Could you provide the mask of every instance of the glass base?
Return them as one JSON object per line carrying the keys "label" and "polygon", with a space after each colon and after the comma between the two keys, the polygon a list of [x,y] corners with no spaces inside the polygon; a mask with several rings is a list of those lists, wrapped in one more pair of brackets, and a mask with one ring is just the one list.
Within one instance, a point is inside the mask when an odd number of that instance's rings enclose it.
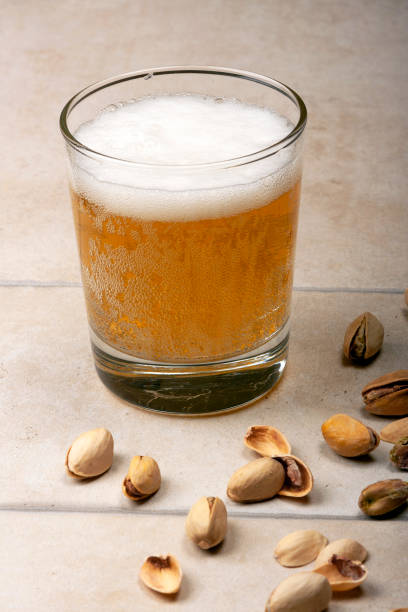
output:
{"label": "glass base", "polygon": [[228,361],[200,364],[163,364],[119,358],[117,353],[105,344],[103,349],[93,334],[92,345],[97,373],[102,381],[113,393],[127,401],[147,410],[169,414],[185,416],[207,415],[231,410],[247,405],[266,394],[280,380],[286,364],[288,349],[288,334],[286,329],[286,336],[271,348],[271,342],[258,350],[257,354]]}

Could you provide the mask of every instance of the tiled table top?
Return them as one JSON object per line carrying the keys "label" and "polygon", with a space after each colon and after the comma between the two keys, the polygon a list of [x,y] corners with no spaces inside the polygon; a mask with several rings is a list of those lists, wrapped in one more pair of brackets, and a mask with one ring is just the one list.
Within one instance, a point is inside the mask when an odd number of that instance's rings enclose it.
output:
{"label": "tiled table top", "polygon": [[[9,25],[3,37],[3,70],[7,83],[1,98],[9,110],[4,118],[3,201],[0,213],[0,396],[2,420],[0,455],[1,610],[22,612],[75,611],[147,612],[162,609],[236,612],[262,609],[269,593],[289,572],[273,561],[273,548],[280,537],[299,528],[319,528],[330,540],[343,536],[357,537],[369,548],[369,577],[362,589],[334,598],[330,611],[381,612],[408,605],[406,511],[391,520],[373,521],[361,514],[356,503],[361,488],[376,480],[402,476],[386,458],[390,447],[383,442],[371,457],[352,461],[334,455],[321,439],[320,424],[335,412],[347,412],[380,431],[386,421],[365,412],[359,391],[368,381],[385,372],[408,367],[408,312],[401,293],[408,283],[408,210],[406,204],[406,57],[407,3],[371,1],[328,3],[323,0],[282,3],[274,0],[210,0],[199,5],[187,0],[85,3],[75,0],[55,4],[47,0],[13,2],[5,0],[3,13]],[[298,244],[290,357],[285,377],[273,392],[247,409],[219,417],[183,419],[145,413],[117,399],[97,380],[92,361],[64,172],[64,149],[56,126],[63,102],[83,86],[110,75],[149,66],[184,63],[235,66],[267,74],[290,84],[304,96],[309,112],[304,185]],[[271,424],[282,430],[315,474],[315,487],[307,500],[278,499],[242,507],[226,499],[225,487],[231,473],[254,456],[241,442],[246,429],[252,424]],[[65,450],[77,434],[102,424],[114,434],[116,454],[113,468],[102,478],[86,483],[69,480],[63,468]],[[225,544],[213,554],[197,550],[183,535],[184,516],[200,495],[217,495],[226,500],[231,525]],[[376,313],[386,328],[384,346],[378,357],[366,367],[351,366],[342,359],[341,348],[345,326],[364,309]],[[178,598],[167,602],[138,584],[138,568],[147,554],[174,552],[183,566],[185,579]],[[159,461],[163,477],[162,489],[150,500],[138,507],[122,496],[120,485],[131,455],[148,453]]]}

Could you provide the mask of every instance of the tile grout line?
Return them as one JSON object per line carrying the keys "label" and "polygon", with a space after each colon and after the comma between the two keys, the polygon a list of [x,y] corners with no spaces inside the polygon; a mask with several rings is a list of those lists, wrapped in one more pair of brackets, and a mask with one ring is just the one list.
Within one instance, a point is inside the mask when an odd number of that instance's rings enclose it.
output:
{"label": "tile grout line", "polygon": [[[403,294],[405,290],[404,289],[392,287],[388,288],[384,288],[366,287],[362,288],[344,287],[328,287],[306,286],[294,286],[293,289],[296,292],[338,293],[352,293],[363,294],[368,293],[391,294]],[[46,281],[24,280],[0,280],[0,287],[5,287],[52,288],[82,288],[82,283],[78,281]]]}
{"label": "tile grout line", "polygon": [[[139,516],[187,516],[189,509],[174,509],[145,510],[143,509],[131,510],[120,508],[80,508],[66,507],[62,506],[58,508],[49,506],[10,506],[0,506],[0,512],[11,512],[32,514],[33,513],[56,513],[82,514],[121,515],[126,516],[130,515]],[[352,521],[370,521],[371,519],[361,514],[350,516],[336,515],[314,514],[309,515],[281,513],[272,514],[264,512],[256,513],[232,511],[227,509],[229,517],[248,519],[262,519],[327,520]],[[406,522],[407,519],[394,517],[393,522]]]}

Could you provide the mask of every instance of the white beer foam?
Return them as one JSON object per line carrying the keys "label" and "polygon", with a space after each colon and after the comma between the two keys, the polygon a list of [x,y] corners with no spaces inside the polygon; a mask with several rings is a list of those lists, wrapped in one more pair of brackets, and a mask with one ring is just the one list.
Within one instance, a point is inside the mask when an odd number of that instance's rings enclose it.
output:
{"label": "white beer foam", "polygon": [[294,128],[287,119],[270,110],[231,99],[225,99],[189,94],[148,97],[104,109],[93,121],[82,124],[75,133],[76,139],[94,151],[127,161],[122,162],[73,151],[72,186],[81,196],[114,214],[157,220],[188,220],[228,216],[264,205],[290,189],[299,177],[299,165],[294,144],[262,160],[242,165],[231,162],[232,167],[191,169],[181,169],[163,166],[159,168],[151,164],[205,164],[247,155],[265,148],[285,137]]}

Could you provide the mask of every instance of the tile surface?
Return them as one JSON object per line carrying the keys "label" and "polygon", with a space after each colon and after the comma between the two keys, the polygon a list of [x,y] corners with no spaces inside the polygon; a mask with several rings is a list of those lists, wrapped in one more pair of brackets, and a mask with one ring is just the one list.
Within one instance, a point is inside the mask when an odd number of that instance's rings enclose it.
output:
{"label": "tile surface", "polygon": [[[297,529],[317,528],[331,541],[345,536],[357,539],[368,549],[369,555],[365,564],[369,573],[363,586],[351,592],[333,595],[329,612],[384,612],[407,604],[405,549],[404,537],[405,526],[401,523],[321,521],[317,525],[306,520],[230,519],[226,540],[216,551],[200,551],[184,534],[184,517],[166,516],[120,516],[113,514],[43,513],[37,514],[8,512],[0,514],[2,583],[0,594],[0,608],[5,612],[28,610],[32,612],[71,612],[75,610],[90,610],[124,612],[131,610],[149,612],[166,609],[188,611],[238,612],[262,610],[271,591],[286,577],[296,572],[313,569],[313,564],[297,569],[282,568],[273,558],[273,549],[283,536]],[[140,566],[148,555],[175,554],[185,575],[177,598],[168,599],[147,589],[138,579]],[[386,556],[390,563],[383,563]]]}
{"label": "tile surface", "polygon": [[[107,391],[95,374],[91,357],[81,288],[30,288],[8,287],[0,290],[3,321],[13,312],[3,338],[1,387],[4,399],[4,453],[13,459],[6,462],[0,474],[2,507],[114,509],[132,511],[187,510],[194,500],[203,494],[225,496],[226,483],[234,470],[254,458],[255,454],[243,445],[242,438],[248,427],[255,424],[270,424],[282,430],[292,443],[293,452],[308,464],[315,476],[315,487],[306,501],[281,498],[259,504],[241,505],[227,500],[233,514],[256,514],[354,517],[360,514],[356,503],[360,491],[371,482],[400,475],[388,460],[389,445],[383,442],[370,457],[351,460],[337,456],[322,440],[320,425],[335,412],[347,412],[379,430],[389,421],[366,413],[360,395],[361,388],[370,380],[385,372],[408,367],[408,353],[405,340],[408,329],[408,312],[400,295],[295,292],[292,331],[288,368],[283,380],[267,397],[244,410],[218,417],[189,419],[152,414],[126,404]],[[80,432],[103,425],[114,433],[116,455],[113,468],[101,478],[88,483],[72,480],[65,475],[63,465],[65,451]],[[344,362],[341,351],[344,329],[357,314],[370,309],[383,321],[386,330],[384,346],[380,354],[368,367],[356,367]],[[164,484],[154,497],[139,507],[122,495],[121,484],[131,457],[136,454],[151,455],[159,462]],[[13,474],[17,475],[21,486],[15,488]]]}
{"label": "tile surface", "polygon": [[403,288],[407,282],[408,264],[406,185],[406,103],[408,77],[406,30],[408,23],[408,4],[402,0],[387,3],[381,0],[329,3],[323,0],[283,3],[272,0],[209,0],[191,7],[191,0],[149,0],[88,3],[72,0],[56,5],[48,0],[13,2],[6,0],[4,7],[6,23],[0,64],[8,78],[2,101],[9,111],[0,120],[8,151],[3,160],[4,205],[0,216],[0,280],[79,281],[77,258],[65,178],[64,147],[58,128],[58,114],[69,97],[88,84],[115,74],[153,66],[185,64],[233,66],[264,73],[286,82],[301,93],[309,109],[303,198],[297,253],[296,284],[300,286],[385,287]]}

